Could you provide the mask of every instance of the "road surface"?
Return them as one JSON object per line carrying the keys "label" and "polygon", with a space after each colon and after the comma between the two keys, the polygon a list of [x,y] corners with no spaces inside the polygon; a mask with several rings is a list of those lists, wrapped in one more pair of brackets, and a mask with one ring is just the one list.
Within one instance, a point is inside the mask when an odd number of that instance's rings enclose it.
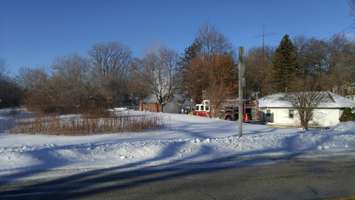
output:
{"label": "road surface", "polygon": [[[347,197],[355,195],[355,157],[341,156],[313,159],[297,158],[282,159],[275,164],[251,166],[247,165],[241,166],[233,165],[234,161],[240,163],[236,158],[230,158],[216,162],[224,163],[213,168],[203,168],[208,163],[199,163],[167,169],[151,168],[128,172],[114,172],[118,169],[99,170],[72,176],[46,180],[27,181],[16,183],[3,183],[0,187],[0,199],[75,199],[82,199],[97,200],[101,199],[140,200],[146,199],[163,200],[208,200],[235,199],[246,200],[263,199],[282,200],[287,199],[291,200],[314,199],[332,199],[342,197]],[[196,169],[199,165],[203,169]]]}

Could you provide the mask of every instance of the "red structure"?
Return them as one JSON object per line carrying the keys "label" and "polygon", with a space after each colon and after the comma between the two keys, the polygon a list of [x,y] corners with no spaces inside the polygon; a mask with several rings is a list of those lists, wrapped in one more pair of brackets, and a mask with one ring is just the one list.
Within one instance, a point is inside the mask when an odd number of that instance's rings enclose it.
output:
{"label": "red structure", "polygon": [[139,107],[139,111],[144,111],[157,112],[161,112],[161,106],[157,103],[145,103],[142,101],[140,101]]}

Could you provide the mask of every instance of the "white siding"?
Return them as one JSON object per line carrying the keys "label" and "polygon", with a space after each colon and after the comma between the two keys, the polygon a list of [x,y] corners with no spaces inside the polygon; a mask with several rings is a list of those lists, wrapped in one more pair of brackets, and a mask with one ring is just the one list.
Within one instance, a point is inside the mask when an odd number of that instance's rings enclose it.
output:
{"label": "white siding", "polygon": [[324,127],[337,125],[340,121],[339,120],[342,113],[343,112],[339,109],[315,109],[313,115],[313,119],[311,122],[311,123]]}
{"label": "white siding", "polygon": [[[339,123],[339,119],[342,113],[343,112],[339,109],[315,109],[313,112],[313,118],[310,122],[310,125],[319,126],[323,127],[334,126]],[[300,122],[298,113],[296,109],[292,109],[294,110],[294,118],[290,118],[289,115],[289,108],[269,108],[267,109],[265,108],[261,110],[265,113],[266,113],[268,109],[273,115],[273,123],[269,123],[271,124],[285,126],[299,126]]]}

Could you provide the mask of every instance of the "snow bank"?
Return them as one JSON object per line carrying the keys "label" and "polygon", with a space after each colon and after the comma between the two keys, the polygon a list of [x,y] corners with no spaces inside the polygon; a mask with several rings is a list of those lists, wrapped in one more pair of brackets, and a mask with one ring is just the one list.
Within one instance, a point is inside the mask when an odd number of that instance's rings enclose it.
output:
{"label": "snow bank", "polygon": [[[122,166],[125,169],[138,168],[150,166],[158,166],[166,164],[178,166],[180,164],[211,160],[231,156],[240,159],[247,157],[300,154],[305,155],[326,155],[330,152],[355,150],[355,122],[342,123],[337,126],[327,130],[316,129],[305,132],[298,128],[279,129],[262,125],[245,124],[245,135],[240,138],[236,135],[238,125],[234,122],[186,115],[172,114],[156,114],[162,116],[167,122],[166,128],[159,130],[151,130],[140,133],[126,133],[83,136],[59,136],[37,135],[13,135],[6,133],[5,129],[0,130],[0,181],[24,171],[39,170],[45,171],[52,170],[81,170]],[[0,120],[11,121],[11,116],[3,116]],[[127,110],[123,111],[139,115],[152,113],[132,112]]]}
{"label": "snow bank", "polygon": [[355,134],[355,122],[344,122],[342,123],[337,126],[333,128],[333,131],[336,133],[343,133],[347,132]]}

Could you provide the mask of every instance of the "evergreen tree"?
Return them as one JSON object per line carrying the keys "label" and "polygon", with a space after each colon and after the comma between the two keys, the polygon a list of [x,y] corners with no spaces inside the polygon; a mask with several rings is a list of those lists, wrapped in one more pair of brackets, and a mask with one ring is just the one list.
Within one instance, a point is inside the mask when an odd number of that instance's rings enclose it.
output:
{"label": "evergreen tree", "polygon": [[196,57],[201,51],[201,44],[197,41],[195,40],[192,44],[185,49],[183,58],[182,59],[182,65],[186,65],[190,63],[192,59]]}
{"label": "evergreen tree", "polygon": [[[191,66],[191,62],[197,57],[198,57],[201,52],[201,45],[196,39],[191,45],[186,48],[183,56],[181,59],[180,68],[181,66],[179,73],[181,86],[180,90],[184,92],[181,93],[187,92],[185,94],[189,96],[194,96],[191,92],[192,88],[196,88],[196,86],[192,86],[191,83],[191,73],[192,75]],[[201,90],[202,89],[198,88],[197,91]]]}
{"label": "evergreen tree", "polygon": [[285,92],[290,89],[293,85],[293,80],[295,80],[295,76],[297,75],[297,52],[295,47],[290,40],[288,35],[285,35],[281,41],[280,44],[276,50],[273,59],[273,68],[272,72],[273,84],[273,88],[275,92]]}

